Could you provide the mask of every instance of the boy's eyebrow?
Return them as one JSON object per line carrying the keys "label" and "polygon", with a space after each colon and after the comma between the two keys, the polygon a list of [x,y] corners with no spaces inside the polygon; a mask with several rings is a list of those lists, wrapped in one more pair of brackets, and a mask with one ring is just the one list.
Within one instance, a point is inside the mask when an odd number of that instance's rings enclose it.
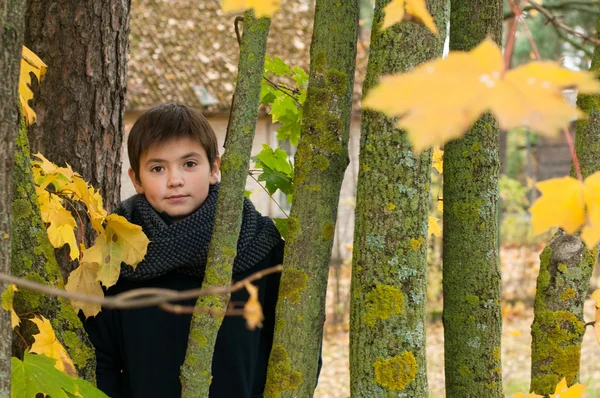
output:
{"label": "boy's eyebrow", "polygon": [[[187,159],[195,156],[199,157],[203,156],[200,153],[196,152],[190,152],[180,157],[180,159]],[[146,161],[145,164],[154,163],[159,163],[166,162],[166,160],[158,158],[151,158]]]}

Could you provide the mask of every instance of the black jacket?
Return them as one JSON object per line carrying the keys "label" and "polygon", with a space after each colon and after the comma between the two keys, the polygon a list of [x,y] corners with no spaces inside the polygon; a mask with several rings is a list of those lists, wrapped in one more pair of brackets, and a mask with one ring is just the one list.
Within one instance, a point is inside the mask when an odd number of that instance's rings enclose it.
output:
{"label": "black jacket", "polygon": [[[191,315],[177,315],[154,307],[140,309],[122,310],[103,309],[95,318],[88,318],[83,324],[96,350],[97,364],[97,383],[99,388],[112,398],[142,397],[147,398],[176,398],[181,396],[180,369],[185,357],[191,319]],[[263,327],[252,331],[247,330],[243,317],[231,316],[225,317],[217,337],[212,366],[213,377],[210,389],[210,397],[219,398],[262,397],[266,378],[267,363],[273,340],[275,310],[279,286],[280,274],[276,273],[267,276],[253,283],[259,288],[259,297],[264,313]],[[145,281],[120,280],[105,293],[111,295],[138,288],[154,287],[179,290],[186,290],[200,287],[202,282],[199,278],[174,272]],[[283,263],[283,241],[252,269],[233,277],[240,280],[256,272]],[[231,294],[231,302],[246,303],[248,295],[245,289]],[[188,306],[194,306],[195,299],[179,303]]]}

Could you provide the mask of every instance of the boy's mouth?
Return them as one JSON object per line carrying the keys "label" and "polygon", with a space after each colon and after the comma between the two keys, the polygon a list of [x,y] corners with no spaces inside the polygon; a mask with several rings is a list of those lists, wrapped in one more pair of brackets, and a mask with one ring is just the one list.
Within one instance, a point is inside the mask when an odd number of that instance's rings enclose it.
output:
{"label": "boy's mouth", "polygon": [[166,199],[170,201],[176,201],[185,199],[188,196],[186,195],[173,195],[166,198]]}

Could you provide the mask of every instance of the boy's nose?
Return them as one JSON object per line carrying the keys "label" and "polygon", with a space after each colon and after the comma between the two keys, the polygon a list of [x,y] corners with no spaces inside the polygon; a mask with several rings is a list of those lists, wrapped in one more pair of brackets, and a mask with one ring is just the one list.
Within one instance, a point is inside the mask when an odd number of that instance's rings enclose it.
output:
{"label": "boy's nose", "polygon": [[178,173],[171,173],[169,176],[168,182],[168,186],[171,188],[183,186],[184,182],[183,177]]}

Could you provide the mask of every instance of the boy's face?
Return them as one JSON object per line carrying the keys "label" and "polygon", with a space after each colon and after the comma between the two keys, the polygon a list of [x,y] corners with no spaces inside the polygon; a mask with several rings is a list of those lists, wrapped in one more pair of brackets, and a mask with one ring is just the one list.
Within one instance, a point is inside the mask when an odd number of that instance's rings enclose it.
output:
{"label": "boy's face", "polygon": [[211,169],[205,150],[199,143],[191,138],[176,138],[163,143],[153,145],[140,157],[139,181],[137,181],[133,170],[129,168],[129,175],[135,187],[137,193],[144,194],[151,206],[159,213],[165,212],[176,221],[180,220],[191,214],[201,206],[207,198],[210,184],[215,184],[218,180],[218,174],[220,163],[219,157]]}

